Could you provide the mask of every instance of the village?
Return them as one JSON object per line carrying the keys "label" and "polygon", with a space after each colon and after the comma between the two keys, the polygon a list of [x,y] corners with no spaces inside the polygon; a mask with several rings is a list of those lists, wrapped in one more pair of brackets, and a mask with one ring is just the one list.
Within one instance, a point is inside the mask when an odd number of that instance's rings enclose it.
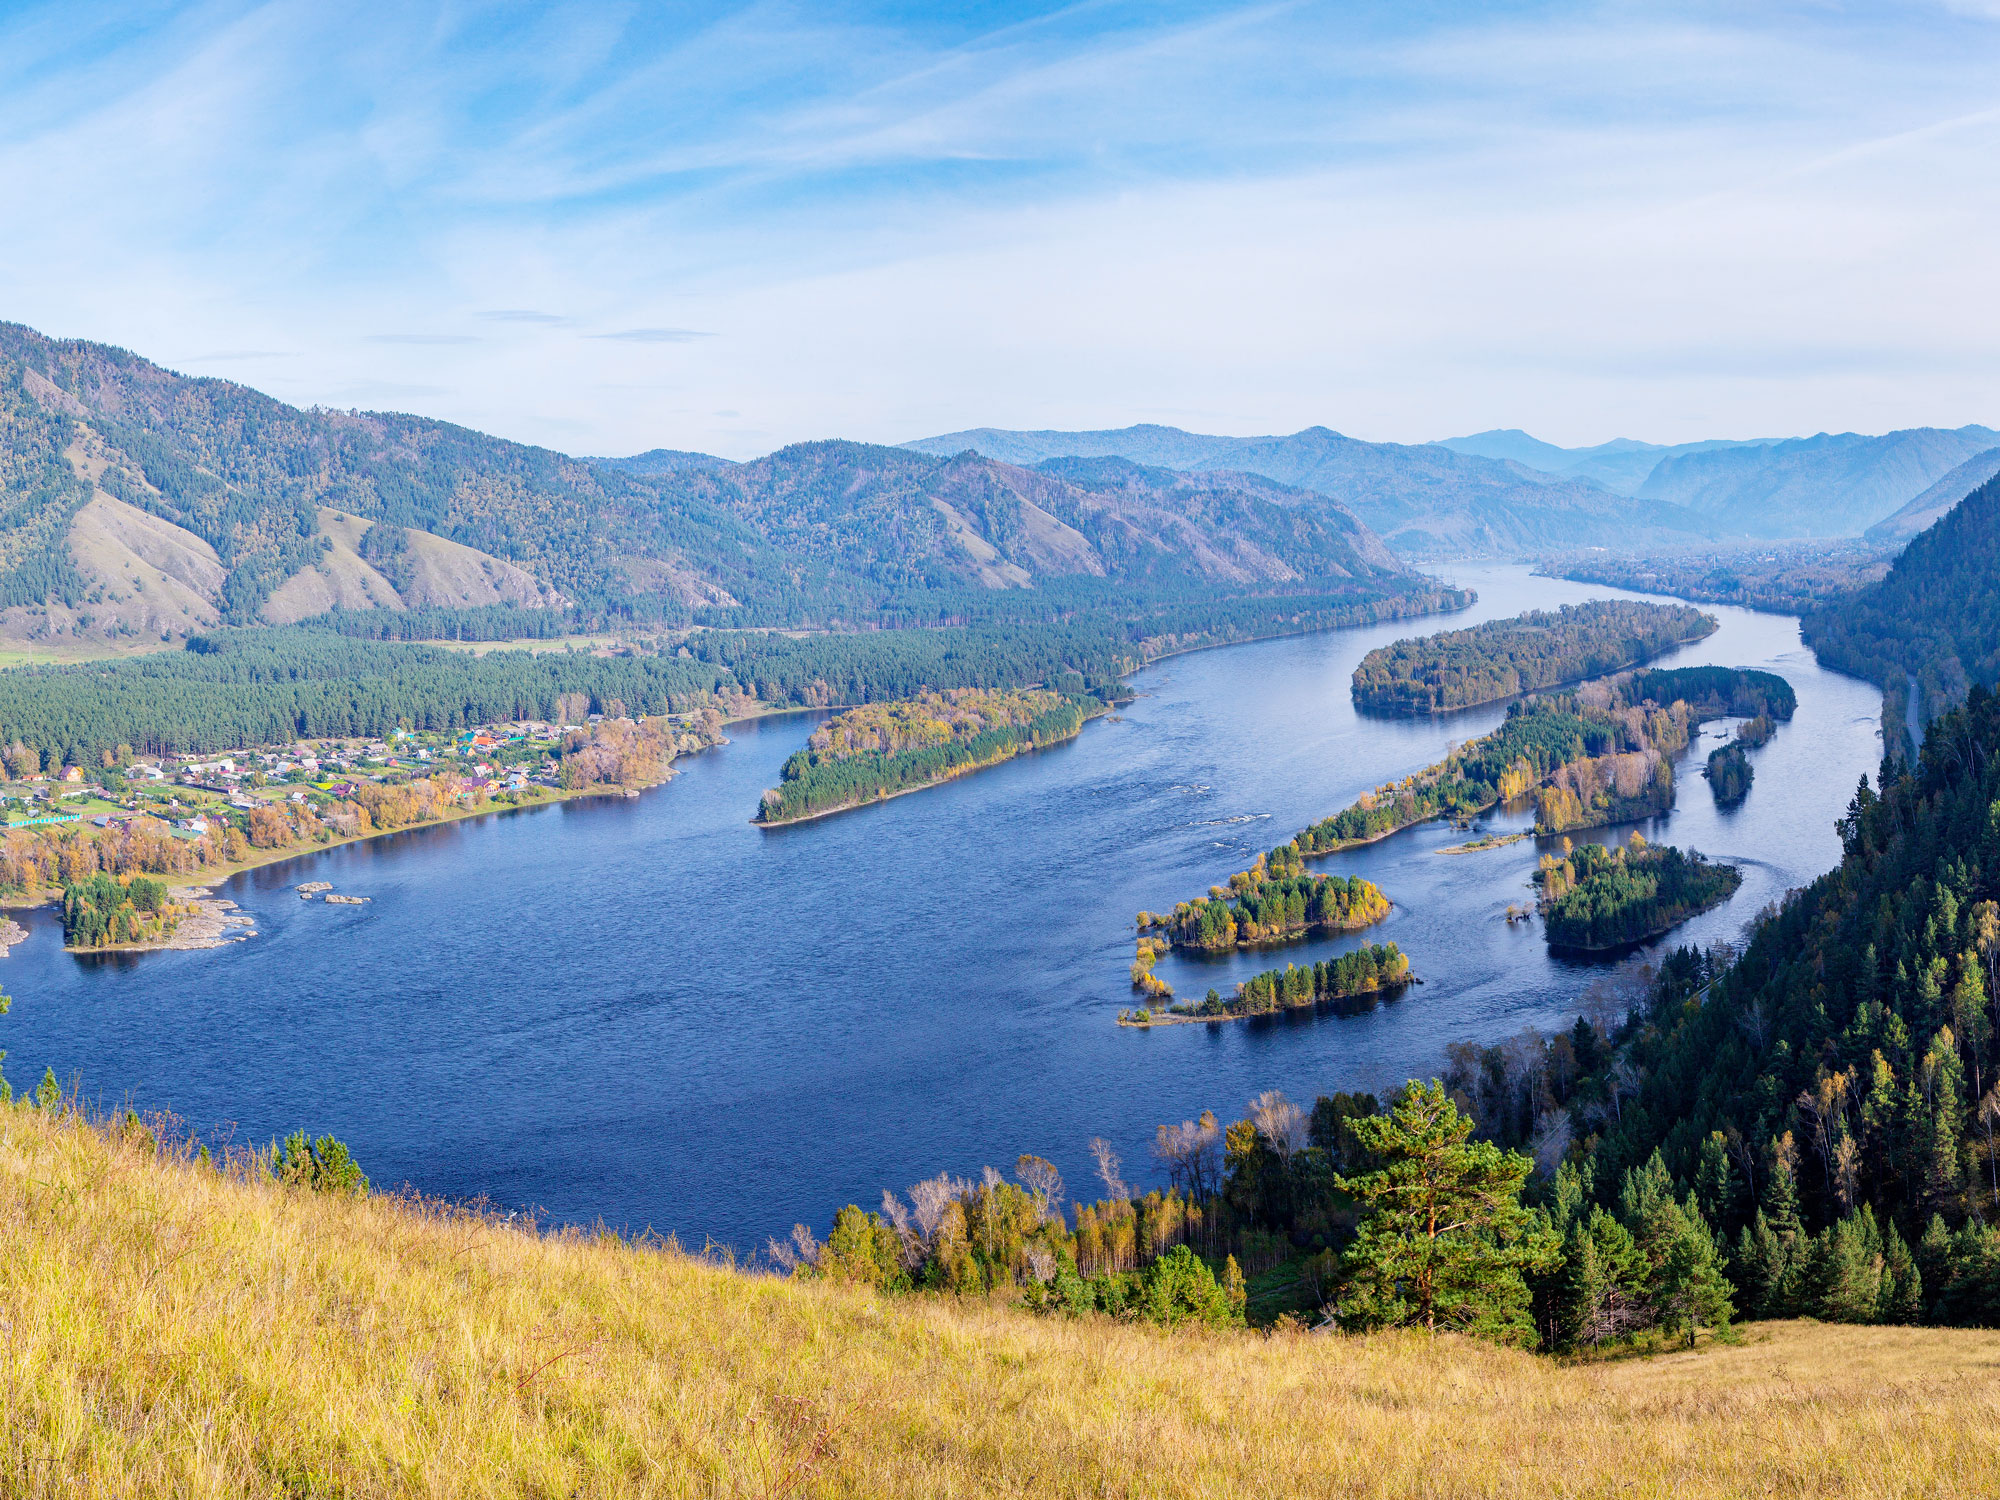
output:
{"label": "village", "polygon": [[[348,832],[370,791],[424,781],[462,808],[530,803],[603,783],[653,779],[581,752],[628,740],[639,725],[592,712],[583,723],[563,724],[534,720],[488,723],[454,731],[396,730],[384,739],[319,739],[216,755],[157,756],[110,753],[101,766],[64,766],[30,773],[19,756],[9,755],[9,778],[0,785],[0,813],[8,830],[83,825],[109,830],[142,818],[160,820],[177,837],[193,840],[250,822],[251,814],[308,810],[331,831]],[[681,716],[664,727],[666,758],[707,742],[696,716]]]}

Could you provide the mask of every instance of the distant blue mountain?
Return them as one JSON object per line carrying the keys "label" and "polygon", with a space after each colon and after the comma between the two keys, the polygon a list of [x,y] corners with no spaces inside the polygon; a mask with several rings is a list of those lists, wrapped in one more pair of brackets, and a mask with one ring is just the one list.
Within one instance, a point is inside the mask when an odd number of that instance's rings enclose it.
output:
{"label": "distant blue mountain", "polygon": [[1886,519],[1871,526],[1866,534],[1870,540],[1887,541],[1906,540],[1927,529],[2000,472],[2000,445],[1976,455],[1951,471]]}
{"label": "distant blue mountain", "polygon": [[1712,440],[1676,445],[1661,445],[1623,438],[1590,447],[1569,449],[1546,443],[1519,429],[1496,429],[1464,437],[1441,440],[1439,445],[1465,454],[1510,460],[1539,471],[1590,480],[1624,495],[1636,495],[1661,459],[1722,448],[1756,445],[1763,440]]}
{"label": "distant blue mountain", "polygon": [[1438,444],[1408,445],[1365,442],[1318,426],[1285,436],[1235,437],[1198,434],[1167,426],[1142,425],[1122,429],[1078,432],[973,429],[910,442],[904,447],[941,457],[969,451],[1003,462],[1030,467],[1060,458],[1117,458],[1182,472],[1237,472],[1265,477],[1331,498],[1354,512],[1398,554],[1415,559],[1473,556],[1532,556],[1552,550],[1596,545],[1629,550],[1705,537],[1708,526],[1676,505],[1631,499],[1592,481],[1547,473],[1508,459],[1461,453]]}
{"label": "distant blue mountain", "polygon": [[1887,519],[1961,465],[2000,443],[2000,433],[1980,425],[1957,429],[1915,428],[1877,436],[1843,433],[1687,453],[1661,459],[1638,492],[1640,497],[1680,505],[1704,517],[1720,537],[1794,538],[1854,536]]}

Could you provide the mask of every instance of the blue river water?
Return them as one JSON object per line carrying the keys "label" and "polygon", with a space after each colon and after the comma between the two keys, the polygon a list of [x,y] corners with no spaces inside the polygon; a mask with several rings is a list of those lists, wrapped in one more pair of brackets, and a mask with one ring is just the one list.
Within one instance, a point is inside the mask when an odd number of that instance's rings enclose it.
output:
{"label": "blue river water", "polygon": [[[377,1185],[537,1209],[560,1221],[662,1231],[751,1251],[768,1235],[944,1170],[971,1174],[1037,1151],[1088,1190],[1088,1140],[1107,1137],[1144,1181],[1153,1126],[1213,1108],[1232,1119],[1255,1092],[1382,1088],[1439,1067],[1446,1043],[1566,1024],[1603,968],[1549,957],[1536,924],[1508,924],[1506,906],[1528,900],[1536,842],[1452,858],[1433,852],[1468,836],[1433,824],[1315,866],[1369,877],[1396,903],[1391,918],[1365,935],[1210,963],[1167,959],[1158,971],[1186,995],[1280,962],[1393,938],[1428,982],[1368,1013],[1136,1031],[1122,1028],[1134,912],[1200,893],[1300,827],[1497,723],[1500,706],[1425,721],[1364,720],[1350,706],[1349,673],[1368,648],[1404,635],[1620,592],[1493,565],[1450,572],[1482,596],[1466,614],[1192,653],[1135,675],[1136,701],[1069,744],[872,808],[770,833],[747,821],[814,716],[747,723],[655,792],[503,814],[345,847],[252,872],[223,889],[258,918],[259,936],[216,951],[99,957],[65,955],[53,912],[24,913],[31,937],[0,964],[14,1007],[0,1029],[17,1089],[53,1069],[98,1105],[170,1110],[190,1128],[255,1143],[300,1126],[346,1139]],[[1681,764],[1679,807],[1646,833],[1744,866],[1739,893],[1672,939],[1731,940],[1763,907],[1838,861],[1834,821],[1881,752],[1876,689],[1819,668],[1791,618],[1716,607],[1722,629],[1667,660],[1767,666],[1793,681],[1800,710],[1754,758],[1756,785],[1739,809],[1718,812],[1698,769],[1717,729]],[[354,908],[300,902],[292,886],[313,879],[372,900]]]}

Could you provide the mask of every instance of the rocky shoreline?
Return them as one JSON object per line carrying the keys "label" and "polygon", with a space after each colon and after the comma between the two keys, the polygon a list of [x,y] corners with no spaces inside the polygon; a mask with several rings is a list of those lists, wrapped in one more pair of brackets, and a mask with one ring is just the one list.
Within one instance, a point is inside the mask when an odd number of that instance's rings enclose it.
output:
{"label": "rocky shoreline", "polygon": [[217,897],[206,887],[176,887],[169,890],[171,900],[194,906],[194,912],[181,918],[172,934],[158,941],[120,945],[115,949],[75,949],[80,952],[127,951],[165,951],[210,949],[245,940],[256,935],[254,918],[240,910],[235,902]]}

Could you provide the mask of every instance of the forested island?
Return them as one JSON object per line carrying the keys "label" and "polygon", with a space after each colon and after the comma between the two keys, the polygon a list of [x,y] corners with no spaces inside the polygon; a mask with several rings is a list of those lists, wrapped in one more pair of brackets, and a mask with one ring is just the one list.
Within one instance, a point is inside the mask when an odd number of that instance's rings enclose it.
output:
{"label": "forested island", "polygon": [[1212,988],[1204,1000],[1122,1012],[1120,1025],[1141,1026],[1237,1019],[1398,993],[1415,980],[1408,959],[1394,943],[1365,946],[1329,960],[1265,971],[1239,984],[1232,995],[1225,998]]}
{"label": "forested island", "polygon": [[1348,808],[1297,833],[1201,897],[1178,903],[1169,913],[1139,912],[1140,941],[1132,972],[1134,986],[1155,1001],[1171,1001],[1172,991],[1150,971],[1168,944],[1210,951],[1301,938],[1316,930],[1351,930],[1387,915],[1387,898],[1367,881],[1316,885],[1303,871],[1303,860],[1368,843],[1438,816],[1468,818],[1503,801],[1537,792],[1537,836],[1643,819],[1671,808],[1676,794],[1672,758],[1686,748],[1693,726],[1716,717],[1748,713],[1764,724],[1793,715],[1797,695],[1784,679],[1767,671],[1704,666],[1626,673],[1561,694],[1535,695],[1510,706],[1502,725],[1407,779],[1376,788]]}
{"label": "forested island", "polygon": [[1606,599],[1526,614],[1465,629],[1400,640],[1369,652],[1353,673],[1353,698],[1358,709],[1376,714],[1417,715],[1467,707],[1631,668],[1673,647],[1703,638],[1719,627],[1716,619],[1690,606]]}
{"label": "forested island", "polygon": [[823,723],[784,764],[780,786],[765,791],[755,821],[766,827],[777,827],[896,796],[1074,737],[1088,719],[1106,712],[1109,704],[1101,697],[1033,689],[999,691],[965,688],[922,692],[912,699],[853,708]]}
{"label": "forested island", "polygon": [[1570,848],[1566,839],[1563,857],[1543,856],[1537,874],[1545,937],[1550,947],[1582,952],[1608,951],[1656,937],[1728,898],[1742,883],[1737,866],[1711,864],[1701,854],[1647,843],[1635,832],[1625,847],[1611,848],[1590,842]]}
{"label": "forested island", "polygon": [[1233,874],[1227,887],[1213,887],[1208,897],[1178,903],[1170,913],[1139,913],[1138,928],[1163,932],[1173,945],[1208,952],[1302,937],[1316,933],[1354,931],[1385,918],[1391,905],[1378,887],[1363,879],[1312,875],[1303,871],[1300,853],[1292,845],[1258,855],[1250,870]]}
{"label": "forested island", "polygon": [[74,950],[155,943],[170,937],[186,909],[170,900],[166,883],[143,876],[117,876],[97,872],[64,887],[62,909],[66,945]]}
{"label": "forested island", "polygon": [[1726,807],[1738,805],[1746,798],[1754,778],[1754,771],[1741,741],[1734,741],[1710,753],[1705,771],[1716,805]]}

